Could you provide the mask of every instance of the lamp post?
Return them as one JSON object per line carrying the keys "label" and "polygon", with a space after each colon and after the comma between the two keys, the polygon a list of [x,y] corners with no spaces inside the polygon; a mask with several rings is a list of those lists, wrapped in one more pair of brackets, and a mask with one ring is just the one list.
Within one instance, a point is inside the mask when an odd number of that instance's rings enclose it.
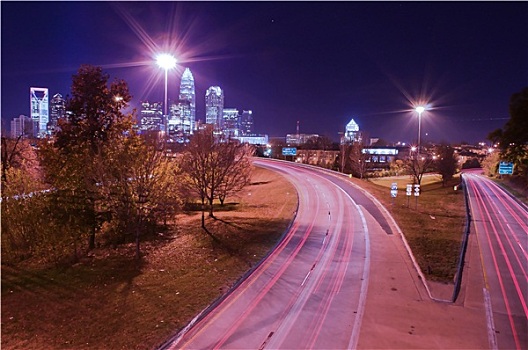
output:
{"label": "lamp post", "polygon": [[156,62],[159,67],[163,69],[164,69],[165,75],[165,82],[164,89],[165,87],[164,104],[164,114],[166,118],[168,114],[167,105],[167,97],[168,75],[168,70],[169,70],[175,67],[177,62],[176,58],[170,54],[159,54],[156,58]]}
{"label": "lamp post", "polygon": [[420,150],[421,134],[421,115],[425,110],[426,109],[422,106],[417,106],[415,109],[415,110],[418,114],[418,146],[417,151],[418,155],[420,154]]}

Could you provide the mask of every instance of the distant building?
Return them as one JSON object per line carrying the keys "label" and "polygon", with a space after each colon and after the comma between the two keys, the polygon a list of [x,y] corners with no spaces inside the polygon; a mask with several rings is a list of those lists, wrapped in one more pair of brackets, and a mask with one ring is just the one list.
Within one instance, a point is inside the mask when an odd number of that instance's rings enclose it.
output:
{"label": "distant building", "polygon": [[205,97],[205,104],[206,124],[214,125],[215,130],[221,130],[223,125],[224,94],[222,90],[219,86],[212,86],[207,89]]}
{"label": "distant building", "polygon": [[366,147],[361,150],[364,155],[369,155],[368,159],[365,161],[374,163],[387,164],[387,168],[390,163],[398,159],[399,149],[394,147]]}
{"label": "distant building", "polygon": [[191,111],[191,105],[189,101],[180,100],[177,104],[173,102],[170,106],[168,119],[167,126],[167,138],[169,142],[173,142],[184,143],[189,141],[189,137],[194,132],[193,128],[196,124],[192,122],[190,117]]}
{"label": "distant building", "polygon": [[239,111],[234,108],[224,108],[223,111],[223,129],[222,127],[223,137],[226,139],[237,138],[241,135],[240,130],[240,126],[239,121],[240,123]]}
{"label": "distant building", "polygon": [[253,120],[252,111],[251,110],[245,111],[245,109],[242,113],[240,120],[240,129],[241,133],[243,136],[247,135],[251,135],[253,132],[253,124],[254,124]]}
{"label": "distant building", "polygon": [[30,87],[30,115],[32,120],[38,124],[38,127],[36,137],[44,137],[47,133],[47,127],[49,119],[48,91],[49,89],[45,88]]}
{"label": "distant building", "polygon": [[50,110],[49,121],[47,127],[48,133],[53,133],[56,129],[58,124],[58,120],[66,117],[65,99],[63,98],[61,94],[57,93],[52,98],[50,102]]}
{"label": "distant building", "polygon": [[304,144],[310,139],[314,138],[318,138],[320,136],[317,134],[301,134],[297,133],[299,134],[287,134],[286,137],[286,144],[291,145],[300,145]]}
{"label": "distant building", "polygon": [[349,123],[346,125],[344,134],[341,140],[342,145],[343,144],[350,143],[362,143],[362,134],[359,128],[359,125],[353,120],[355,119],[351,119]]}
{"label": "distant building", "polygon": [[195,129],[196,111],[195,85],[193,76],[189,68],[185,68],[184,72],[181,79],[180,88],[179,98],[181,125],[185,125],[184,130],[186,136],[192,135]]}
{"label": "distant building", "polygon": [[246,143],[254,145],[267,145],[269,141],[268,139],[268,135],[264,134],[265,135],[250,135],[240,136],[236,138],[242,143]]}
{"label": "distant building", "polygon": [[165,124],[163,118],[163,108],[161,103],[157,102],[151,103],[147,101],[141,103],[140,118],[139,129],[141,133],[154,132],[158,132],[165,131]]}
{"label": "distant building", "polygon": [[19,117],[15,117],[11,122],[11,135],[10,133],[11,138],[15,139],[21,136],[25,138],[34,136],[38,129],[38,123],[33,121],[32,119],[24,115],[20,115]]}

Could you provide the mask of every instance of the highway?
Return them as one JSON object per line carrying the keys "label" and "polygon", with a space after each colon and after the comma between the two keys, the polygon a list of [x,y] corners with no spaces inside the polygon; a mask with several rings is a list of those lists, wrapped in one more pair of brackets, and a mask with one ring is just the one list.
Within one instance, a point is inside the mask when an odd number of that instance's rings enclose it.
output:
{"label": "highway", "polygon": [[333,349],[356,348],[366,299],[369,276],[370,251],[367,225],[362,211],[349,194],[351,187],[346,191],[341,188],[346,182],[324,172],[309,170],[290,164],[255,159],[255,164],[280,172],[295,185],[299,196],[299,205],[296,217],[289,230],[273,252],[231,293],[204,316],[199,318],[176,337],[165,349],[289,349],[298,348]]}
{"label": "highway", "polygon": [[487,318],[488,338],[491,349],[528,349],[528,310],[527,306],[528,294],[528,211],[526,206],[518,202],[490,180],[475,173],[464,173],[464,178],[467,186],[473,225],[472,232],[476,233],[484,279],[483,295]]}

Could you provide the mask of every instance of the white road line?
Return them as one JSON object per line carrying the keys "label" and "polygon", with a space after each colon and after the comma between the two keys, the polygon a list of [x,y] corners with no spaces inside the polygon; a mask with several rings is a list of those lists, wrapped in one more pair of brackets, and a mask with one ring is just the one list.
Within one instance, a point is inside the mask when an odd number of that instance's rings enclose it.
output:
{"label": "white road line", "polygon": [[305,283],[311,273],[312,270],[310,270],[305,277],[302,283],[301,282],[301,286],[304,286]]}
{"label": "white road line", "polygon": [[498,349],[496,336],[494,323],[492,309],[489,292],[487,288],[483,288],[484,300],[486,315],[487,323],[488,339],[491,350],[496,350]]}

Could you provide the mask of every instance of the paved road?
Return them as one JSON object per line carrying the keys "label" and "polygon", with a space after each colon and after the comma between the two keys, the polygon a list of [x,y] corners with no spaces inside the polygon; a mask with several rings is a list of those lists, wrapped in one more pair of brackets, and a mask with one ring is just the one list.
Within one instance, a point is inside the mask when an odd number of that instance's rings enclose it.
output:
{"label": "paved road", "polygon": [[527,306],[528,294],[528,211],[526,206],[520,204],[494,183],[485,177],[472,173],[465,173],[464,177],[467,184],[473,223],[477,238],[482,269],[484,273],[484,285],[483,292],[487,314],[488,334],[491,349],[528,349],[528,310]]}
{"label": "paved road", "polygon": [[274,169],[289,178],[296,187],[299,194],[299,206],[297,216],[291,228],[277,248],[238,288],[202,319],[170,345],[168,349],[214,349],[218,348],[241,349],[287,349],[302,348],[341,349],[357,347],[362,316],[365,305],[369,275],[369,242],[366,222],[362,212],[349,195],[333,182],[315,172],[283,163],[279,163],[256,160],[255,164]]}

